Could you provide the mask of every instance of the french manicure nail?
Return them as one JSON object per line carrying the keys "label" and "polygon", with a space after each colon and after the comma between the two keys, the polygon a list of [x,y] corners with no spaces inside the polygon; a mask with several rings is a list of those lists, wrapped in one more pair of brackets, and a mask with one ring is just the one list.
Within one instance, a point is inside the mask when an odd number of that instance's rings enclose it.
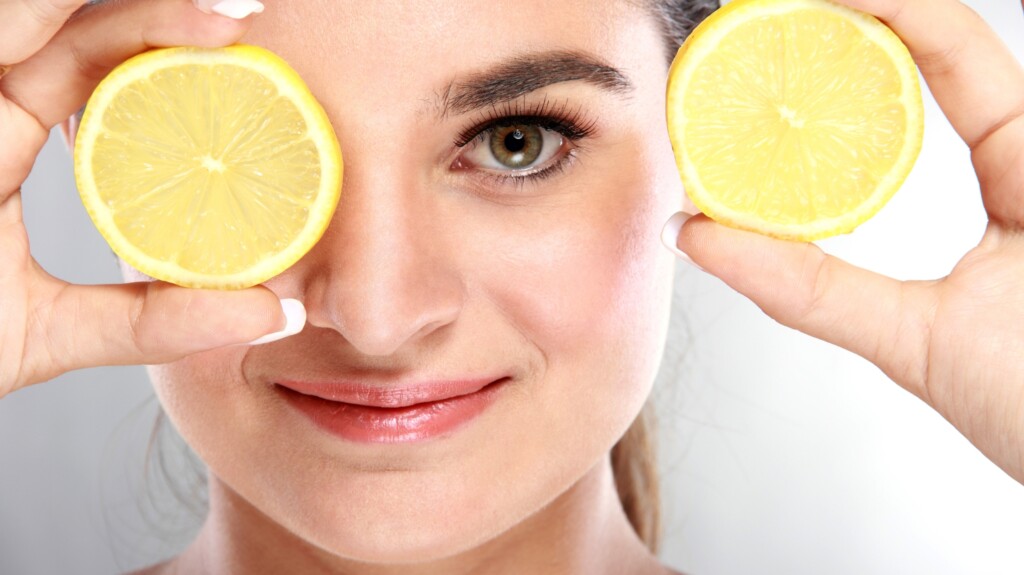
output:
{"label": "french manicure nail", "polygon": [[303,328],[306,322],[306,311],[304,306],[300,300],[288,298],[280,300],[283,312],[286,318],[286,324],[285,328],[277,332],[271,333],[252,341],[249,345],[258,345],[276,341],[300,332]]}
{"label": "french manicure nail", "polygon": [[679,259],[692,265],[703,271],[703,268],[697,264],[684,252],[678,248],[677,241],[679,233],[684,223],[694,215],[686,212],[678,212],[669,218],[662,230],[661,239],[666,248],[676,255]]}
{"label": "french manicure nail", "polygon": [[242,19],[254,13],[260,13],[264,11],[264,6],[260,1],[256,0],[194,0],[196,6],[202,11],[209,14],[214,13],[235,19]]}

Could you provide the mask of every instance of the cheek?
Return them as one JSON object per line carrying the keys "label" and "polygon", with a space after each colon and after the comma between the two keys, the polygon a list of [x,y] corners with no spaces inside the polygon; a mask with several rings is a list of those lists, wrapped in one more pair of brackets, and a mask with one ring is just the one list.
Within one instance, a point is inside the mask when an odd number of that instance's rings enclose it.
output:
{"label": "cheek", "polygon": [[616,438],[634,417],[650,390],[662,351],[669,318],[673,259],[660,243],[660,231],[665,220],[679,208],[681,194],[671,154],[638,139],[625,142],[602,160],[606,170],[589,166],[587,180],[574,182],[564,201],[510,215],[490,235],[494,261],[484,289],[509,320],[543,355],[545,375],[538,391],[540,405],[548,404],[551,420],[564,420],[566,412],[594,420],[585,422],[601,442]]}
{"label": "cheek", "polygon": [[206,463],[221,459],[218,446],[236,442],[239,437],[251,436],[258,422],[253,417],[253,396],[242,375],[240,366],[245,352],[245,346],[237,346],[193,355],[173,363],[148,367],[155,392],[169,419],[188,444]]}

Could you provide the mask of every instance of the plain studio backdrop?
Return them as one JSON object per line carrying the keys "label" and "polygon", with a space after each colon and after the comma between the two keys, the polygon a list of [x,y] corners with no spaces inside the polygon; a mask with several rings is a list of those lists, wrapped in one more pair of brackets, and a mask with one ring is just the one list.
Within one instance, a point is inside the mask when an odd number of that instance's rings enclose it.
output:
{"label": "plain studio backdrop", "polygon": [[[680,263],[670,342],[655,394],[660,407],[660,449],[666,530],[664,558],[668,564],[696,575],[799,574],[1024,574],[1024,489],[987,460],[943,419],[857,356],[779,325],[713,277]],[[0,399],[0,575],[107,574],[142,566],[174,553],[191,538],[200,521],[157,475],[144,476],[143,460],[157,406],[143,367],[84,369]],[[919,159],[906,184],[881,213],[850,235],[820,242],[826,250],[859,265],[903,279],[941,278],[981,236],[986,222],[968,152],[926,91],[926,139]],[[75,190],[69,154],[55,131],[24,188],[25,218],[34,255],[49,272],[75,283],[120,282],[113,255],[88,219]],[[1018,0],[976,0],[969,2],[994,27],[1020,59],[1024,59],[1024,20]],[[168,468],[188,481],[187,460],[174,436],[164,436]]]}

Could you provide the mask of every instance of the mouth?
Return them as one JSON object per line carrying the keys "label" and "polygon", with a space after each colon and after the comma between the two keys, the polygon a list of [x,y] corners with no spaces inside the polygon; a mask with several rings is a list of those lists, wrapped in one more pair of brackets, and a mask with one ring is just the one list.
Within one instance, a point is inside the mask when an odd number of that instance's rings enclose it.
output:
{"label": "mouth", "polygon": [[289,405],[303,415],[321,430],[341,439],[361,443],[408,443],[450,436],[480,415],[497,400],[501,391],[512,378],[507,376],[496,379],[490,378],[434,381],[396,387],[377,386],[348,382],[332,382],[326,383],[291,381],[276,382],[273,387]]}

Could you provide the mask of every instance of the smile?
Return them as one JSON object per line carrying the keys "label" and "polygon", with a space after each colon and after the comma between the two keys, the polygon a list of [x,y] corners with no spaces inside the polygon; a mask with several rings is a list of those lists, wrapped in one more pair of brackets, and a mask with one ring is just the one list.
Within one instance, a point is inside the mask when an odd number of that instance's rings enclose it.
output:
{"label": "smile", "polygon": [[317,383],[286,381],[275,383],[274,388],[287,403],[305,416],[320,429],[343,439],[361,443],[407,443],[427,440],[451,434],[474,419],[495,401],[510,377],[495,379],[484,379],[431,382],[395,388],[348,383]]}

